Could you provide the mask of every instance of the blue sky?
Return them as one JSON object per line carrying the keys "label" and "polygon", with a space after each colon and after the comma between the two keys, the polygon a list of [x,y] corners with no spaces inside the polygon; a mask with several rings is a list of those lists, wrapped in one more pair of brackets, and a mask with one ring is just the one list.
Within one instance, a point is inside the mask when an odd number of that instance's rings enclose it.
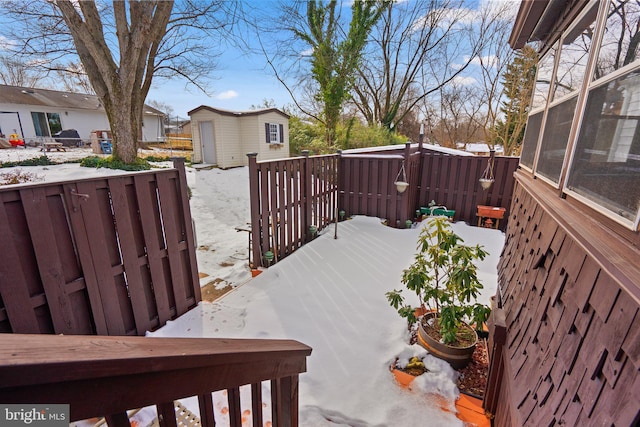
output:
{"label": "blue sky", "polygon": [[[217,60],[218,66],[214,69],[208,86],[208,95],[192,85],[187,85],[185,80],[176,78],[172,80],[161,79],[156,77],[147,98],[147,102],[156,101],[169,105],[173,108],[172,116],[187,117],[187,112],[201,105],[206,105],[218,108],[239,111],[249,110],[252,105],[261,105],[264,100],[272,100],[278,108],[293,104],[287,89],[275,78],[271,69],[266,66],[266,61],[262,54],[245,54],[237,47],[230,46],[222,47],[221,55]],[[248,0],[242,3],[257,16],[270,19],[278,19],[277,0]],[[464,4],[473,9],[478,8],[478,3],[490,2],[496,0],[468,0]],[[470,84],[473,79],[473,66],[459,78],[469,80],[460,84]],[[0,34],[0,47],[11,44],[10,40]],[[255,34],[246,38],[249,44],[256,45]],[[350,0],[343,0],[342,6],[348,11],[351,5]],[[511,0],[517,9],[518,0]],[[395,0],[399,2],[412,0]]]}
{"label": "blue sky", "polygon": [[216,77],[209,86],[211,97],[193,86],[185,88],[185,81],[176,79],[171,81],[156,79],[146,101],[155,100],[173,106],[174,114],[186,118],[187,112],[201,105],[237,111],[248,111],[252,105],[261,105],[263,99],[274,99],[276,107],[280,108],[292,102],[291,98],[285,89],[270,72],[263,67],[264,58],[258,56],[246,57],[237,51],[229,50],[220,57],[218,69],[214,73]]}

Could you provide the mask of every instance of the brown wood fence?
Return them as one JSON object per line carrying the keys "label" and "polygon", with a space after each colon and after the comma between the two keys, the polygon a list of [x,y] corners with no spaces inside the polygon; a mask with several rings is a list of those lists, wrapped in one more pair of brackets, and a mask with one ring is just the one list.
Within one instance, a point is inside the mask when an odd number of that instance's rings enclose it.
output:
{"label": "brown wood fence", "polygon": [[[490,161],[490,157],[462,156],[428,150],[419,145],[406,144],[404,149],[353,154],[340,153],[332,155],[293,158],[284,160],[257,162],[256,154],[249,154],[251,205],[252,250],[253,266],[266,266],[264,255],[268,250],[274,253],[274,263],[287,256],[312,238],[309,227],[314,224],[319,231],[335,220],[338,209],[345,212],[346,216],[365,215],[387,219],[390,226],[403,228],[407,220],[414,220],[418,209],[432,201],[456,211],[455,219],[477,224],[477,204],[509,208],[514,184],[513,174],[517,167],[519,159],[510,157],[493,157],[493,164],[495,181],[489,190],[483,190],[478,181]],[[397,179],[404,180],[405,176],[410,188],[399,194],[394,183]],[[507,224],[508,213],[499,227],[504,230]]]}
{"label": "brown wood fence", "polygon": [[330,155],[309,157],[307,151],[306,156],[281,160],[257,162],[257,153],[249,153],[249,166],[251,201],[252,257],[254,266],[263,266],[268,264],[264,257],[265,253],[270,250],[274,255],[273,263],[285,257],[314,237],[313,226],[318,233],[336,218],[337,195],[337,155]]}
{"label": "brown wood fence", "polygon": [[74,181],[15,186],[0,188],[0,238],[3,248],[0,260],[0,332],[119,335],[141,335],[186,312],[201,300],[183,159],[174,161],[175,169],[170,169]]}

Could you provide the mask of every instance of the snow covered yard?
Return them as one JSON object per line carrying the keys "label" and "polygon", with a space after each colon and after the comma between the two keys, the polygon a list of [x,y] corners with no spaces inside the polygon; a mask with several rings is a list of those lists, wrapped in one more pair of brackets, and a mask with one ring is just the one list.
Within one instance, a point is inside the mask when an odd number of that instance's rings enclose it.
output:
{"label": "snow covered yard", "polygon": [[[235,289],[214,302],[202,302],[196,308],[149,335],[167,337],[283,338],[299,340],[313,348],[305,374],[300,375],[300,426],[400,426],[420,424],[439,426],[464,425],[452,412],[442,411],[443,405],[454,411],[454,403],[458,393],[455,383],[455,372],[445,363],[428,355],[420,346],[410,346],[406,323],[386,301],[385,292],[401,286],[401,271],[412,262],[420,227],[399,230],[383,226],[378,218],[358,217],[338,223],[338,239],[334,239],[334,227],[327,228],[313,241],[253,279],[248,268],[248,235],[234,229],[249,222],[248,168],[198,170],[187,167],[187,180],[192,191],[191,210],[196,226],[199,271],[208,274],[201,281],[201,286],[216,280],[220,285],[231,284]],[[467,244],[482,243],[491,255],[480,264],[480,277],[486,288],[481,300],[487,304],[497,287],[497,263],[505,240],[502,232],[455,223],[454,230],[462,236]],[[77,163],[53,166],[20,168],[48,180],[66,180],[123,172],[110,170],[81,168]],[[396,357],[406,361],[413,355],[422,356],[430,372],[417,378],[411,391],[396,384],[389,368]],[[225,425],[226,396],[221,391],[214,396],[217,425]],[[140,412],[142,427],[155,411]],[[189,409],[198,410],[193,398],[183,402]],[[0,160],[6,152],[15,150],[0,150]],[[270,415],[265,407],[265,419],[269,421]]]}
{"label": "snow covered yard", "polygon": [[[150,335],[172,337],[285,338],[298,340],[312,347],[314,351],[308,360],[308,372],[300,376],[300,425],[305,426],[343,425],[348,426],[395,426],[414,425],[417,420],[429,420],[428,424],[436,426],[463,425],[452,413],[440,410],[443,402],[452,410],[458,393],[455,383],[455,372],[446,363],[427,355],[421,347],[408,345],[409,338],[405,322],[387,303],[384,293],[400,286],[401,273],[412,261],[420,228],[400,230],[383,226],[378,218],[356,217],[338,224],[338,239],[333,239],[333,227],[326,229],[319,237],[252,280],[213,303],[201,303],[198,307]],[[496,267],[505,237],[499,231],[472,227],[457,222],[453,227],[469,244],[482,243],[491,255],[480,264],[481,278],[486,286],[482,301],[487,302],[495,292],[497,278]],[[412,391],[403,389],[395,383],[389,367],[396,357],[407,360],[414,355],[423,356],[430,372],[418,378]]]}

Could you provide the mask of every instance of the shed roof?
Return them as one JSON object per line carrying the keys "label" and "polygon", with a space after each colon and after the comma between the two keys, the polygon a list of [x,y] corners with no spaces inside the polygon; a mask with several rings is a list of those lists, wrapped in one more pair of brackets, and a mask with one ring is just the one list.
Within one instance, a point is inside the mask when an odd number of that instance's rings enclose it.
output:
{"label": "shed roof", "polygon": [[[0,100],[4,103],[23,105],[30,105],[51,107],[99,111],[104,112],[104,108],[98,96],[90,94],[57,91],[48,89],[24,87],[4,85],[0,85]],[[159,115],[164,115],[164,113],[152,107],[145,104],[144,108],[144,112],[148,114]]]}
{"label": "shed roof", "polygon": [[195,108],[187,113],[190,116],[195,113],[201,110],[205,110],[217,113],[223,115],[240,117],[245,116],[259,115],[268,113],[273,112],[280,114],[288,119],[290,116],[282,111],[276,108],[272,108],[260,109],[244,111],[234,111],[211,107],[209,106],[202,105]]}

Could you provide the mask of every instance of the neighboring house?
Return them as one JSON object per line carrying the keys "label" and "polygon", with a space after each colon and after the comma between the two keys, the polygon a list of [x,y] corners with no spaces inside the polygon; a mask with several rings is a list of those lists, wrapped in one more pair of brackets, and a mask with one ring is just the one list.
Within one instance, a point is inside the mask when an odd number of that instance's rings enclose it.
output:
{"label": "neighboring house", "polygon": [[[43,89],[0,85],[0,132],[6,135],[13,133],[14,129],[23,136],[26,142],[40,142],[48,139],[61,130],[74,129],[78,131],[80,138],[89,140],[91,131],[110,129],[109,123],[104,108],[96,95],[65,92]],[[163,135],[163,113],[145,104],[142,128],[142,140],[146,142],[157,142]]]}
{"label": "neighboring house", "polygon": [[254,152],[258,153],[258,160],[269,160],[289,157],[289,142],[288,115],[275,108],[264,109],[241,112],[234,112],[210,107],[202,105],[188,112],[191,120],[193,147],[193,162],[198,163],[206,163],[225,168],[248,165],[247,153]]}
{"label": "neighboring house", "polygon": [[[478,155],[483,156],[490,156],[491,148],[488,144],[479,142],[480,143],[456,143],[458,149]],[[504,150],[502,146],[495,146],[494,149],[496,155],[504,155]]]}
{"label": "neighboring house", "polygon": [[640,424],[640,120],[640,7],[636,1],[523,0],[509,42],[515,50],[534,40],[539,53],[538,72],[524,139],[503,252],[499,265],[496,307],[490,320],[491,367],[484,407],[495,415],[494,425],[567,426],[627,426]]}
{"label": "neighboring house", "polygon": [[192,121],[188,120],[186,121],[180,125],[180,133],[187,135],[192,135],[191,122]]}

